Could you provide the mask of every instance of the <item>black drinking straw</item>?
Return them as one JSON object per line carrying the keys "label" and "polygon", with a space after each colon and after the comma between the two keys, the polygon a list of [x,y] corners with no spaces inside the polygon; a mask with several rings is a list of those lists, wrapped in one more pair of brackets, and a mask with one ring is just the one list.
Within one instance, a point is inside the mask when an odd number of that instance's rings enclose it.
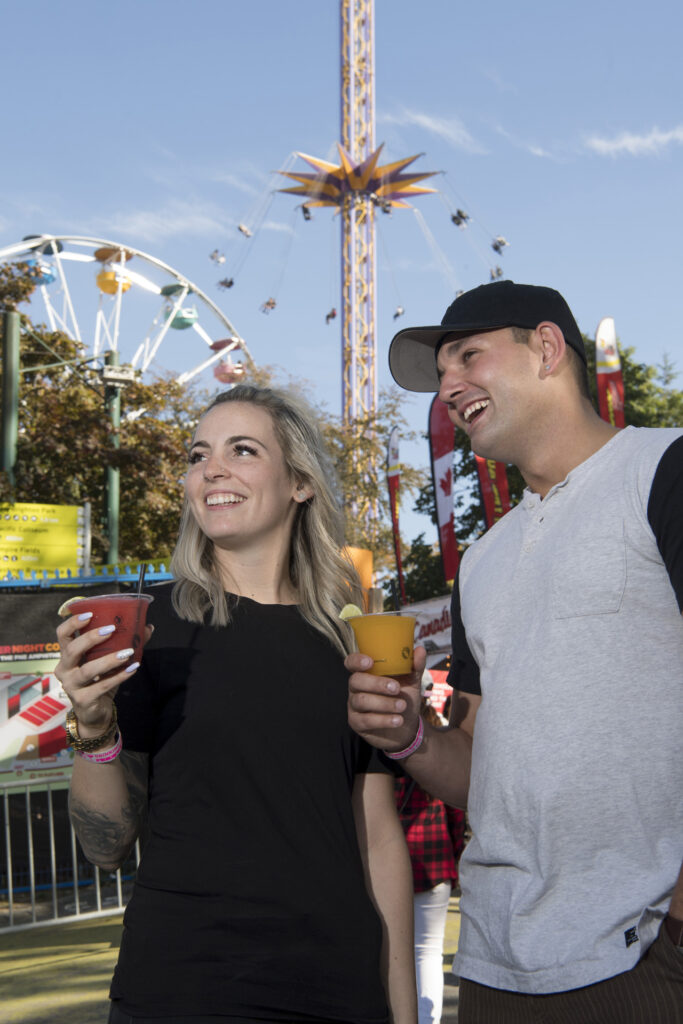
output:
{"label": "black drinking straw", "polygon": [[143,585],[146,571],[146,564],[141,562],[139,573],[137,587],[137,597],[140,597],[141,595]]}

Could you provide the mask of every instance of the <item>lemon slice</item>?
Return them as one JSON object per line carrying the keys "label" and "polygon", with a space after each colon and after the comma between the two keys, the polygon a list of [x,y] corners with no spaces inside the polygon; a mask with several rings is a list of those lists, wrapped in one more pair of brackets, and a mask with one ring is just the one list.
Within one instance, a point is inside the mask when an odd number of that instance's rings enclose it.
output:
{"label": "lemon slice", "polygon": [[360,616],[364,613],[362,611],[356,604],[346,604],[339,614],[339,619],[346,620],[353,617]]}
{"label": "lemon slice", "polygon": [[65,601],[59,608],[57,614],[61,617],[68,617],[73,613],[70,609],[70,605],[77,601],[85,599],[83,596],[74,596]]}

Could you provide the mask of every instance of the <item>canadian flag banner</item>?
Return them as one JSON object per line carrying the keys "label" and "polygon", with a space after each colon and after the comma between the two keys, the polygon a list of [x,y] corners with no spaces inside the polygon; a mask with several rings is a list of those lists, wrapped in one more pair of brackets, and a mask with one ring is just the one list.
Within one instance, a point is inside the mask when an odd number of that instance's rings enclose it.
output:
{"label": "canadian flag banner", "polygon": [[399,453],[399,427],[394,427],[391,432],[388,443],[387,452],[387,479],[392,522],[392,528],[399,587],[402,605],[406,603],[405,585],[402,567],[398,518],[398,498],[400,478]]}
{"label": "canadian flag banner", "polygon": [[624,389],[620,358],[617,345],[614,320],[611,316],[601,319],[596,332],[596,381],[600,416],[606,421],[619,428],[625,427],[624,406]]}
{"label": "canadian flag banner", "polygon": [[504,464],[491,459],[485,459],[481,456],[475,455],[482,501],[487,529],[491,528],[499,519],[509,511],[511,507],[506,468]]}
{"label": "canadian flag banner", "polygon": [[454,525],[453,486],[454,436],[455,428],[448,415],[447,407],[435,396],[430,406],[429,421],[429,432],[431,464],[441,555],[445,580],[450,584],[455,577],[459,561],[459,555]]}

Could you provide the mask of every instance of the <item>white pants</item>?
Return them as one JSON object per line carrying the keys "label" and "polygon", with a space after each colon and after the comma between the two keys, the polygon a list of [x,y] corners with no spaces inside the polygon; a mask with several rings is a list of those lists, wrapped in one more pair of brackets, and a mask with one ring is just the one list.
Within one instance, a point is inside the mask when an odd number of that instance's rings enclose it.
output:
{"label": "white pants", "polygon": [[414,894],[414,940],[418,1001],[418,1024],[439,1024],[442,1012],[443,994],[443,945],[451,887],[450,882],[444,882],[427,891]]}

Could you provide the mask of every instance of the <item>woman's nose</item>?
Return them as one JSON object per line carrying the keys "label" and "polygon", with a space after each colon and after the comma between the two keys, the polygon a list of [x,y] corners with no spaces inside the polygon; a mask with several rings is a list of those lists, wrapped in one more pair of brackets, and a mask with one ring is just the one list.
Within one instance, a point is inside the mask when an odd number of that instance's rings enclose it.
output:
{"label": "woman's nose", "polygon": [[211,480],[228,475],[228,469],[223,460],[213,455],[209,455],[204,461],[204,466],[203,473],[206,480]]}

